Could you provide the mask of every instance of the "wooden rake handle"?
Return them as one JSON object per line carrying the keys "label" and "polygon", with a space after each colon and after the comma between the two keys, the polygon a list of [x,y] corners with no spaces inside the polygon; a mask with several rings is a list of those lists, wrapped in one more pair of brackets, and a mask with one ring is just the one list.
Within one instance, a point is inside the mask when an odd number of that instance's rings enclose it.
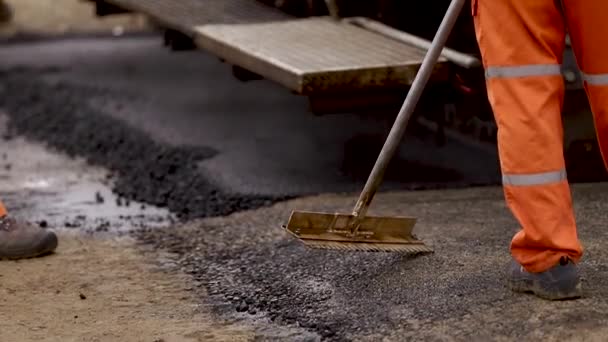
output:
{"label": "wooden rake handle", "polygon": [[405,131],[409,120],[431,75],[457,19],[459,16],[466,0],[452,0],[426,55],[395,121],[387,139],[383,147],[360,196],[354,208],[353,213],[355,217],[352,228],[357,229],[361,219],[365,216],[370,204],[382,181],[384,174],[389,163],[395,153]]}

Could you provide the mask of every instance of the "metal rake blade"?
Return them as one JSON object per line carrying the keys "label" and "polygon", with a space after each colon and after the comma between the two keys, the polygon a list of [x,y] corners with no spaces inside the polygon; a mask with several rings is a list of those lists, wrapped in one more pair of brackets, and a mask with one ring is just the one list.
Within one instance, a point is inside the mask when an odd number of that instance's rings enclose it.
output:
{"label": "metal rake blade", "polygon": [[434,251],[431,247],[426,245],[411,233],[417,219],[409,217],[389,217],[367,216],[361,220],[358,228],[354,233],[349,227],[349,223],[356,218],[351,214],[335,214],[311,212],[293,211],[288,223],[284,228],[307,246],[313,248],[356,251],[377,252],[422,253]]}

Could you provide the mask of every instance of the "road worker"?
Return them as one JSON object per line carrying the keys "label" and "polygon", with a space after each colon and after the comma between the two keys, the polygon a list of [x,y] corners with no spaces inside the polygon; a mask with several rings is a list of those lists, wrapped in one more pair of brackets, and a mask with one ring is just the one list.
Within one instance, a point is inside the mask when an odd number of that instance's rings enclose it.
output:
{"label": "road worker", "polygon": [[512,240],[510,247],[513,260],[509,269],[509,285],[512,291],[533,293],[542,298],[555,300],[581,297],[582,291],[577,265],[583,253],[577,232],[570,189],[565,168],[563,149],[563,132],[561,112],[565,89],[560,67],[565,47],[565,37],[569,35],[593,113],[600,150],[608,167],[608,68],[608,0],[534,0],[472,0],[471,4],[477,39],[485,69],[488,95],[498,126],[498,146],[506,203],[521,227]]}
{"label": "road worker", "polygon": [[58,244],[57,236],[52,232],[35,225],[30,224],[24,221],[19,221],[9,216],[4,206],[0,201],[0,260],[12,260],[35,257],[47,254],[53,252],[56,248]]}

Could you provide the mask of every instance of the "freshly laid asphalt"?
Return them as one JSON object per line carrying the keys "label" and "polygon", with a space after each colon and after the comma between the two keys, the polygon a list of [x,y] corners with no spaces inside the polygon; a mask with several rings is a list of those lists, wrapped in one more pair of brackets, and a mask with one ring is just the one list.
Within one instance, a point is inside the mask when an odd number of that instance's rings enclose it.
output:
{"label": "freshly laid asphalt", "polygon": [[411,257],[395,255],[308,249],[279,228],[293,209],[349,212],[356,197],[329,195],[299,199],[262,209],[235,214],[229,217],[208,219],[188,223],[182,228],[166,232],[148,232],[144,240],[181,255],[181,266],[206,285],[219,303],[233,303],[226,310],[264,312],[276,322],[298,324],[329,338],[363,340],[469,340],[478,341],[501,340],[604,340],[608,333],[608,290],[604,285],[608,278],[608,255],[604,246],[608,235],[605,226],[608,210],[608,185],[587,184],[574,187],[575,206],[579,222],[579,231],[586,253],[581,267],[584,279],[585,298],[576,301],[548,302],[529,295],[512,294],[505,286],[505,271],[509,261],[508,246],[517,225],[504,207],[501,190],[497,188],[385,193],[378,197],[371,212],[381,215],[410,215],[419,218],[414,234],[435,248],[434,254]]}

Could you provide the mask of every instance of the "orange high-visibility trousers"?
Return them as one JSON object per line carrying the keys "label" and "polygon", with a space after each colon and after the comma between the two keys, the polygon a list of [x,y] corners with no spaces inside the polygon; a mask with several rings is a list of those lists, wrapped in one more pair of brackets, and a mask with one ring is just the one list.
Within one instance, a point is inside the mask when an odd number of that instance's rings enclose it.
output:
{"label": "orange high-visibility trousers", "polygon": [[561,112],[565,90],[561,69],[566,33],[570,35],[572,44],[594,115],[598,140],[605,164],[608,168],[608,45],[608,0],[471,0],[477,39],[485,69],[488,95],[498,127],[498,148],[506,203],[522,228],[513,238],[510,246],[512,256],[530,272],[541,272],[555,265],[561,257],[566,256],[578,263],[583,252],[578,236],[563,152],[563,132]]}
{"label": "orange high-visibility trousers", "polygon": [[0,218],[6,216],[8,212],[7,211],[7,210],[3,203],[0,200]]}

